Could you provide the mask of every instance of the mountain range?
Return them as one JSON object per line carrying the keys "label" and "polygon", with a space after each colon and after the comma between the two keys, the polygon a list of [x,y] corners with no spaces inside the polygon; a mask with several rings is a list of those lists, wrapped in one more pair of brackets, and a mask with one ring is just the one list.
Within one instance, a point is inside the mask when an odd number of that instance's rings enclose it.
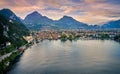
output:
{"label": "mountain range", "polygon": [[27,15],[24,20],[24,24],[30,29],[35,30],[50,29],[57,29],[55,30],[62,29],[87,29],[88,27],[89,26],[85,23],[80,22],[69,16],[63,16],[61,19],[57,20],[53,20],[45,16],[43,16],[39,13],[36,11],[32,13]]}
{"label": "mountain range", "polygon": [[43,16],[43,15],[36,11],[33,12],[29,14],[25,17],[26,18],[22,20],[17,16],[9,9],[2,9],[1,11],[0,9],[0,13],[2,16],[3,14],[5,18],[8,18],[23,24],[30,30],[47,30],[45,29],[49,30],[53,29],[55,30],[59,30],[63,29],[65,30],[69,30],[76,29],[74,30],[79,29],[79,30],[82,29],[88,29],[86,30],[91,29],[119,29],[120,27],[120,20],[110,21],[99,26],[100,25],[90,25],[83,22],[78,21],[70,16],[64,15],[66,16],[64,16],[58,20],[53,20],[47,17],[48,16]]}
{"label": "mountain range", "polygon": [[53,20],[47,17],[48,16],[43,16],[39,13],[36,11],[33,12],[27,15],[23,21],[24,21],[24,23],[29,29],[33,30],[37,30],[52,29],[57,29],[55,30],[64,29],[66,30],[67,28],[67,30],[76,29],[116,29],[120,28],[120,20],[110,21],[99,26],[100,25],[89,25],[85,23],[77,21],[77,20],[69,16],[66,16],[66,15],[61,18],[58,20]]}

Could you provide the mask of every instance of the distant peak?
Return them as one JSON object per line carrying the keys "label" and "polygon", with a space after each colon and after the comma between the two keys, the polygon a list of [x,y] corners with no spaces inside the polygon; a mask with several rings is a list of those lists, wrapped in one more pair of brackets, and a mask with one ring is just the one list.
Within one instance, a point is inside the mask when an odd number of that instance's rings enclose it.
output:
{"label": "distant peak", "polygon": [[37,11],[35,11],[30,14],[37,14],[42,15]]}
{"label": "distant peak", "polygon": [[41,14],[37,11],[35,11],[31,13],[37,14]]}
{"label": "distant peak", "polygon": [[39,12],[35,11],[31,13],[28,15],[38,16],[42,16]]}
{"label": "distant peak", "polygon": [[64,14],[63,18],[72,18],[72,17],[65,15]]}
{"label": "distant peak", "polygon": [[62,19],[75,19],[70,16],[68,16],[64,15]]}
{"label": "distant peak", "polygon": [[60,20],[64,20],[66,19],[69,20],[67,19],[73,20],[73,18],[69,16],[64,15]]}

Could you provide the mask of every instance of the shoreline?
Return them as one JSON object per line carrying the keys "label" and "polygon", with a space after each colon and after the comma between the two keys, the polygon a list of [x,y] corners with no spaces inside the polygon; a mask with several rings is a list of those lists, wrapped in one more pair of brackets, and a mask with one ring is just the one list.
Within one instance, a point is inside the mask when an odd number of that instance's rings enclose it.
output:
{"label": "shoreline", "polygon": [[2,74],[6,74],[18,60],[22,55],[25,51],[26,50],[34,44],[35,43],[31,42],[26,44],[25,45],[23,45],[27,47],[21,51],[22,50],[17,49],[17,51],[16,52],[12,52],[11,55],[5,58],[1,61],[0,62],[0,70],[1,68],[0,73]]}

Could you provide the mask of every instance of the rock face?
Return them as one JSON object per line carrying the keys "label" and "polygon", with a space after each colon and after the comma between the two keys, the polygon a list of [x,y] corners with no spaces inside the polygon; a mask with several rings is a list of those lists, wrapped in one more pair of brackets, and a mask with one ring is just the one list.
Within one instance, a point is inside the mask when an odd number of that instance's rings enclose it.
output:
{"label": "rock face", "polygon": [[[5,44],[7,43],[5,42],[9,42],[15,46],[19,46],[23,43],[26,42],[23,38],[23,36],[28,35],[29,35],[29,31],[21,21],[11,10],[7,9],[3,9],[1,10],[0,11],[0,45]],[[1,45],[0,47],[1,49]]]}

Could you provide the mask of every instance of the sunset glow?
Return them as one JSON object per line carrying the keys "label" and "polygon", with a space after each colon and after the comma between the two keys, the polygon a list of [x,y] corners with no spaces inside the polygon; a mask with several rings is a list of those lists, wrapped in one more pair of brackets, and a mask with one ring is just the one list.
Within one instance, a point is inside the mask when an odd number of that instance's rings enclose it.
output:
{"label": "sunset glow", "polygon": [[12,11],[16,13],[17,16],[19,16],[24,19],[26,15],[34,11],[37,11],[42,14],[42,15],[47,16],[52,19],[55,20],[59,19],[65,15],[71,16],[72,17],[81,22],[84,22],[90,24],[97,24],[112,20],[120,19],[120,1],[118,0],[18,0],[20,1],[16,0],[0,0],[0,9],[7,8],[11,9]]}

